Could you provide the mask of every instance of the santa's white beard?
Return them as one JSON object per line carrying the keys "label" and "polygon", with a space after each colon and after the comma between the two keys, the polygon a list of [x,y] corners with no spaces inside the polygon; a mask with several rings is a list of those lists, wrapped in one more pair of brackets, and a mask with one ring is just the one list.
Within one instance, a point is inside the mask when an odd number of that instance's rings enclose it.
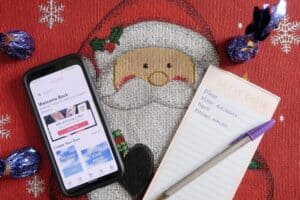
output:
{"label": "santa's white beard", "polygon": [[154,86],[150,84],[146,81],[140,78],[136,78],[130,80],[121,87],[120,90],[116,91],[112,94],[105,96],[101,96],[101,101],[105,104],[109,106],[120,110],[124,110],[139,109],[152,103],[157,103],[167,107],[174,108],[184,108],[188,106],[191,97],[194,92],[193,87],[181,81],[171,81],[163,86]]}

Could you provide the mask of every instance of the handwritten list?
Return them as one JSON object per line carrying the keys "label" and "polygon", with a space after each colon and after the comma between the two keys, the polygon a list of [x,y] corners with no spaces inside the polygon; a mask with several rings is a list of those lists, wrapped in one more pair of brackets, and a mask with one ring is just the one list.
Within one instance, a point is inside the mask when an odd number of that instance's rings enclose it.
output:
{"label": "handwritten list", "polygon": [[[253,84],[237,76],[212,66],[210,66],[203,79],[176,133],[149,187],[143,199],[148,200],[154,200],[165,190],[221,151],[234,139],[244,132],[266,121],[271,118],[279,102],[280,98]],[[234,153],[214,167],[173,195],[168,199],[206,199],[213,200],[232,199],[237,188],[259,143],[260,139],[256,141],[248,144],[238,151]]]}

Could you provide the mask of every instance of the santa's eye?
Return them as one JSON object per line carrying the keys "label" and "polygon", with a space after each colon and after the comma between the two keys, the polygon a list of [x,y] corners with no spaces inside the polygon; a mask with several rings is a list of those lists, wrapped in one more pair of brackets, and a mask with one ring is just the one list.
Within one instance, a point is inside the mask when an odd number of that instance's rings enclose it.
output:
{"label": "santa's eye", "polygon": [[147,69],[148,68],[148,64],[146,63],[144,63],[143,66],[143,68]]}
{"label": "santa's eye", "polygon": [[171,63],[168,63],[167,66],[167,68],[171,68],[172,67]]}

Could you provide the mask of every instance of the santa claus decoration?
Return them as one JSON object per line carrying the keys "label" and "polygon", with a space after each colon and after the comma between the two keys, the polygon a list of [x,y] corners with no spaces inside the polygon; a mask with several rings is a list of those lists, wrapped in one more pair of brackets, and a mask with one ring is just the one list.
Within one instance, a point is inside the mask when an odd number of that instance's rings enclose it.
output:
{"label": "santa claus decoration", "polygon": [[164,1],[129,0],[122,2],[110,11],[97,25],[88,36],[82,45],[79,53],[83,56],[95,81],[97,91],[111,130],[122,134],[129,147],[128,152],[122,152],[124,159],[126,172],[122,181],[99,189],[90,193],[89,198],[106,200],[115,199],[137,199],[141,198],[145,189],[149,183],[153,174],[166,150],[182,118],[205,71],[210,64],[218,66],[218,57],[214,45],[213,38],[208,26],[198,12],[192,5],[184,0]]}

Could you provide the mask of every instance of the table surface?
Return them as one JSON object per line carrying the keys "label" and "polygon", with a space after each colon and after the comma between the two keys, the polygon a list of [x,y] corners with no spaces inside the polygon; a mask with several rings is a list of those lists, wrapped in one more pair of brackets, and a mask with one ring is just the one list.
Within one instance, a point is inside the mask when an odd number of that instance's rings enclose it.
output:
{"label": "table surface", "polygon": [[[220,59],[220,66],[227,70],[244,77],[281,97],[281,102],[274,116],[278,123],[264,138],[254,158],[256,162],[251,163],[252,168],[248,170],[234,199],[300,199],[299,186],[299,135],[298,131],[300,127],[299,119],[300,113],[300,65],[300,16],[299,12],[300,2],[295,0],[288,1],[288,17],[281,23],[284,28],[275,30],[260,46],[260,51],[256,58],[244,64],[236,65],[229,62],[225,54],[225,43],[230,37],[243,34],[246,25],[251,21],[253,7],[257,5],[261,6],[265,2],[261,0],[237,0],[229,1],[207,0],[187,0],[191,5],[200,13],[209,26],[216,44]],[[16,180],[1,177],[0,184],[0,199],[42,199],[63,199],[57,187],[51,189],[50,185],[55,185],[55,179],[51,179],[51,167],[41,139],[22,85],[22,77],[25,71],[32,67],[70,53],[79,52],[81,46],[88,34],[107,13],[122,1],[116,0],[105,1],[93,0],[80,1],[68,0],[55,0],[57,5],[63,5],[65,9],[60,13],[63,18],[62,23],[40,23],[39,19],[43,14],[39,9],[39,5],[47,5],[48,0],[29,1],[25,0],[12,0],[0,2],[0,31],[7,31],[13,29],[20,29],[28,31],[34,38],[36,43],[36,49],[32,58],[25,61],[19,61],[13,60],[2,54],[0,56],[0,116],[10,115],[11,122],[4,127],[10,131],[10,137],[0,136],[0,155],[3,159],[16,149],[30,145],[36,147],[41,153],[42,158],[41,169],[35,176]],[[272,43],[272,39],[278,36],[283,38],[276,44]],[[85,195],[78,199],[86,199]],[[277,2],[272,0],[271,4]]]}

